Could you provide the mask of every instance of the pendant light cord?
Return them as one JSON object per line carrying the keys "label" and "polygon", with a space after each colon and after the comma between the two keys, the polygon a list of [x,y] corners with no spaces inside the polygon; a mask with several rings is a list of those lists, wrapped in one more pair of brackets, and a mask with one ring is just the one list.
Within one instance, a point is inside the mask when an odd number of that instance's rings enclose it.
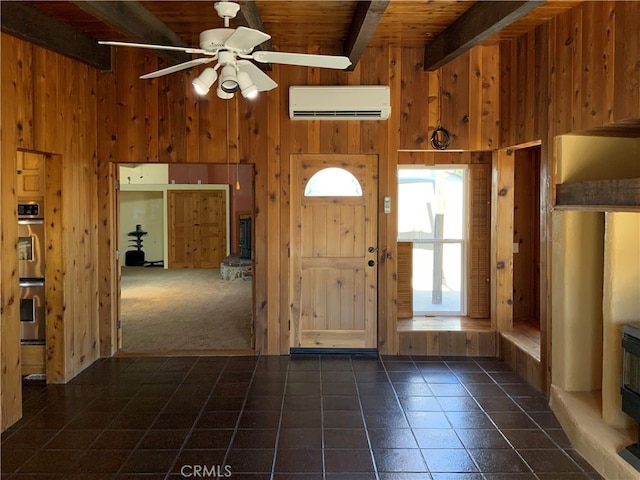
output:
{"label": "pendant light cord", "polygon": [[432,134],[430,139],[432,147],[437,150],[444,150],[448,148],[451,142],[451,133],[442,126],[441,117],[443,95],[442,94],[441,70],[437,73],[439,93],[438,112],[438,125]]}

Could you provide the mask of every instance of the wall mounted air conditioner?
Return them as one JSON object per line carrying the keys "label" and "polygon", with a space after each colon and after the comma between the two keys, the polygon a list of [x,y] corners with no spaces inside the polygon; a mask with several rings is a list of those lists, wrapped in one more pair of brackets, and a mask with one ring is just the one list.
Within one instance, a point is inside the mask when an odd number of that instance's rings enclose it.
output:
{"label": "wall mounted air conditioner", "polygon": [[289,115],[293,120],[381,120],[388,119],[391,113],[390,98],[390,91],[388,86],[352,86],[290,86],[289,91]]}

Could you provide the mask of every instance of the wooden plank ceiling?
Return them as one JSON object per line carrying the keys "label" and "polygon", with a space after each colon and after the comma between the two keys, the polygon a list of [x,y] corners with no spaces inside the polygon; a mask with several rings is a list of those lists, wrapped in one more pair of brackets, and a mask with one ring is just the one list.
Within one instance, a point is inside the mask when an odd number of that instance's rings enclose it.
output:
{"label": "wooden plank ceiling", "polygon": [[[478,42],[495,43],[516,37],[578,4],[578,0],[537,2],[471,1],[432,0],[428,1],[384,0],[363,1],[303,0],[251,0],[239,2],[242,10],[231,26],[244,25],[265,31],[273,37],[262,49],[289,52],[317,52],[325,54],[340,54],[349,56],[354,64],[367,46],[384,46],[424,48],[428,55],[430,46],[445,42],[450,46],[452,38],[443,38],[443,33],[455,22],[472,36],[469,45],[453,45],[454,56]],[[199,33],[204,30],[223,27],[223,22],[214,10],[214,1],[170,1],[104,2],[90,0],[86,1],[25,1],[21,3],[39,11],[95,40],[108,40],[153,43],[153,38],[173,38],[176,44],[197,46]],[[131,32],[125,21],[128,15],[123,15],[121,4],[139,3],[138,15],[139,32]],[[504,4],[513,4],[514,14],[498,25],[499,19],[492,19],[498,6],[502,9]],[[159,20],[167,26],[165,32],[158,32],[154,20]],[[10,2],[3,2],[3,31],[9,31],[5,24],[4,5]],[[113,13],[112,19],[106,12],[110,7]],[[173,63],[185,60],[174,56]],[[484,22],[494,29],[480,26]]]}

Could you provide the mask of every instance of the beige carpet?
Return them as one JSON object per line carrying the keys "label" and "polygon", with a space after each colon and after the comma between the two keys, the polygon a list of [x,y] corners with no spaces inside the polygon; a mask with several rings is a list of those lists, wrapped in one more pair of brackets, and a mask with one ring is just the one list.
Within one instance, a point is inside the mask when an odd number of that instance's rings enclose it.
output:
{"label": "beige carpet", "polygon": [[123,267],[121,285],[121,323],[124,352],[204,350],[234,350],[251,348],[252,295],[252,282],[245,280],[226,281],[221,279],[219,269],[167,269],[151,267]]}

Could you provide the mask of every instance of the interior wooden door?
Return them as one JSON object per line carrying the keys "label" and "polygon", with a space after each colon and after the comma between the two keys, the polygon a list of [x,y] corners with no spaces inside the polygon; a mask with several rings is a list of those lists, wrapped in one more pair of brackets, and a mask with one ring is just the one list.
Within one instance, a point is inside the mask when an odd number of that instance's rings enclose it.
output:
{"label": "interior wooden door", "polygon": [[169,268],[219,268],[220,264],[226,253],[226,195],[224,191],[216,190],[190,191],[182,191],[172,190],[168,192],[169,252]]}
{"label": "interior wooden door", "polygon": [[291,347],[305,349],[374,349],[377,342],[377,155],[292,155],[291,160],[291,232],[292,236],[291,255]]}

